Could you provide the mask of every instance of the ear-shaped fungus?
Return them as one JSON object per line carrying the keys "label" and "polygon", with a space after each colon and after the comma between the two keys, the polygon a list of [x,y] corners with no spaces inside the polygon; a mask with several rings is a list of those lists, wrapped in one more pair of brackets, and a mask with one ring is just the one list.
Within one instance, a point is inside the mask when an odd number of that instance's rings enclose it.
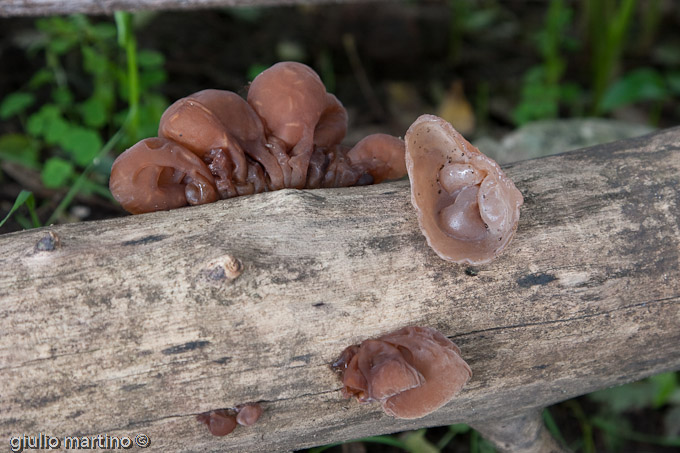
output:
{"label": "ear-shaped fungus", "polygon": [[411,184],[411,199],[417,213],[419,224],[431,248],[443,259],[459,263],[482,264],[490,262],[507,246],[517,228],[523,197],[496,162],[486,156],[473,146],[446,121],[433,115],[422,115],[411,125],[406,134],[406,164]]}
{"label": "ear-shaped fungus", "polygon": [[139,142],[120,155],[113,164],[111,173],[110,186],[112,194],[125,210],[134,214],[177,208],[188,204],[197,205],[216,201],[218,197],[214,179],[209,169],[200,158],[179,144],[163,138],[148,138]]}
{"label": "ear-shaped fungus", "polygon": [[227,91],[210,89],[198,92],[174,102],[163,114],[159,126],[159,136],[173,140],[181,144],[207,162],[215,178],[221,198],[226,198],[266,191],[264,175],[260,166],[254,165],[253,159],[263,166],[269,177],[269,190],[284,188],[283,174],[276,158],[269,153],[265,145],[263,125],[255,112],[245,100],[235,93]]}
{"label": "ear-shaped fungus", "polygon": [[332,367],[342,374],[343,392],[344,397],[356,396],[360,402],[380,401],[385,412],[394,417],[408,419],[420,418],[438,409],[452,399],[455,394],[459,392],[472,375],[470,368],[460,356],[460,349],[440,332],[430,328],[416,326],[403,328],[373,340],[366,340],[360,344],[347,347]]}
{"label": "ear-shaped fungus", "polygon": [[[328,95],[320,78],[311,68],[301,63],[289,62],[282,62],[276,64],[259,74],[250,85],[247,99],[262,120],[268,134],[281,141],[285,145],[289,159],[287,163],[291,170],[290,188],[304,188],[307,176],[307,170],[315,142],[319,145],[324,146],[339,142],[344,136],[347,126],[346,112],[335,96]],[[315,132],[318,128],[318,136],[315,140]]]}

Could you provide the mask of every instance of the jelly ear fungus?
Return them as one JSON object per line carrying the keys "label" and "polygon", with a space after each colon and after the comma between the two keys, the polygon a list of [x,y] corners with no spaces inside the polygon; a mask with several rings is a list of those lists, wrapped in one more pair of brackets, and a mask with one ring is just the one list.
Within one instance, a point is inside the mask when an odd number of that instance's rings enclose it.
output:
{"label": "jelly ear fungus", "polygon": [[436,330],[427,327],[409,326],[373,339],[365,340],[360,344],[347,347],[331,366],[336,372],[340,373],[343,385],[342,392],[345,397],[355,396],[361,403],[376,401],[380,402],[385,413],[396,418],[409,419],[421,418],[435,411],[452,399],[462,388],[472,375],[470,368],[461,357],[459,348],[445,336]]}
{"label": "jelly ear fungus", "polygon": [[442,258],[449,261],[476,265],[489,263],[507,246],[517,228],[523,197],[497,163],[483,154],[443,119],[433,115],[421,115],[410,127],[405,135],[406,149],[406,165],[411,185],[411,199],[417,213],[419,224],[431,248]]}

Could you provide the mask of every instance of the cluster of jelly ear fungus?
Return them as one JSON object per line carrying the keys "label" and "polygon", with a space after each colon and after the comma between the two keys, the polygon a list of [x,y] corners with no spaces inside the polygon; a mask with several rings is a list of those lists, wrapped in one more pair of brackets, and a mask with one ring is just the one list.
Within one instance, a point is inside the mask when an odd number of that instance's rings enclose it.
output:
{"label": "cluster of jelly ear fungus", "polygon": [[272,66],[257,76],[249,86],[246,100],[234,92],[212,89],[203,90],[175,102],[162,114],[157,137],[143,139],[121,154],[113,164],[109,186],[114,197],[127,212],[136,214],[202,204],[233,197],[288,188],[327,188],[378,183],[386,179],[397,179],[406,175],[404,140],[385,134],[371,134],[352,147],[341,144],[346,135],[348,119],[346,110],[335,96],[327,92],[319,76],[309,66],[294,62],[281,62]]}

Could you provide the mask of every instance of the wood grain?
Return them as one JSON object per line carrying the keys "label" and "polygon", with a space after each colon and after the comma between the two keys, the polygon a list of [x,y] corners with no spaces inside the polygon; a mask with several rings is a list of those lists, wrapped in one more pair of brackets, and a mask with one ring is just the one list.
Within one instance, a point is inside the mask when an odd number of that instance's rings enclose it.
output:
{"label": "wood grain", "polygon": [[[318,4],[339,3],[347,0],[1,0],[0,5],[0,17],[19,16],[41,16],[80,13],[96,15],[101,14],[109,15],[118,10],[127,11],[156,10],[181,10],[247,6],[276,6],[297,4],[314,5]],[[348,0],[350,1],[359,2],[364,0]]]}
{"label": "wood grain", "polygon": [[[306,191],[284,190],[166,212],[51,227],[0,236],[0,435],[122,435],[149,434],[154,450],[273,452],[422,427],[509,417],[585,393],[680,367],[680,127],[648,136],[511,165],[505,168],[525,197],[519,229],[508,249],[494,263],[475,269],[442,261],[427,245],[418,228],[407,181],[356,188]],[[432,326],[457,342],[474,373],[470,382],[452,402],[425,418],[413,421],[396,420],[383,414],[378,406],[341,399],[339,381],[327,365],[347,346],[407,325]],[[260,400],[266,411],[258,424],[215,439],[194,419],[197,413]],[[232,257],[242,262],[242,273],[233,279],[218,266]]]}

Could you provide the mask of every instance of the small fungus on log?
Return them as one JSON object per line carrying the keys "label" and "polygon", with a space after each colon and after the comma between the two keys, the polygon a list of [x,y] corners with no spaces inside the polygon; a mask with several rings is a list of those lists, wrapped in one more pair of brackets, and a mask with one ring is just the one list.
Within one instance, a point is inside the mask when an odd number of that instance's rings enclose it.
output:
{"label": "small fungus on log", "polygon": [[379,401],[387,414],[398,418],[409,419],[421,418],[438,409],[452,399],[462,388],[472,375],[470,368],[461,357],[459,348],[445,336],[431,327],[406,327],[372,340],[365,340],[361,344],[349,346],[332,365],[333,369],[341,373],[343,385],[342,393],[347,398],[354,396],[361,402]]}
{"label": "small fungus on log", "polygon": [[[373,134],[363,139],[353,148],[340,144],[347,132],[347,113],[341,102],[326,90],[318,75],[306,65],[293,62],[281,62],[264,71],[253,80],[246,100],[233,92],[211,89],[200,91],[177,101],[164,112],[159,125],[159,138],[143,140],[120,155],[114,165],[109,186],[115,198],[131,213],[140,213],[174,208],[285,188],[341,187],[379,182],[385,179],[398,179],[406,174],[404,159],[405,147],[403,140],[384,134]],[[192,166],[193,172],[174,161],[176,155],[188,160],[187,153],[194,155]],[[164,158],[156,153],[146,158],[147,151],[154,146],[168,148]]]}
{"label": "small fungus on log", "polygon": [[214,410],[196,415],[198,421],[205,424],[213,436],[224,436],[232,432],[236,428],[237,424],[246,427],[254,425],[263,413],[263,409],[261,405],[257,403],[247,403],[236,406],[236,409],[224,409]]}
{"label": "small fungus on log", "polygon": [[215,410],[200,414],[196,417],[198,421],[205,424],[213,436],[224,436],[230,434],[237,426],[236,416],[223,409],[219,410]]}
{"label": "small fungus on log", "polygon": [[241,405],[237,406],[237,415],[236,419],[237,423],[243,426],[251,426],[256,423],[262,414],[263,413],[263,409],[261,405],[256,403],[248,403]]}
{"label": "small fungus on log", "polygon": [[417,213],[419,224],[431,248],[443,259],[456,262],[477,265],[490,262],[508,245],[518,225],[522,195],[496,162],[484,155],[443,119],[432,115],[422,115],[411,125],[406,134],[406,164],[411,184],[411,199]]}

